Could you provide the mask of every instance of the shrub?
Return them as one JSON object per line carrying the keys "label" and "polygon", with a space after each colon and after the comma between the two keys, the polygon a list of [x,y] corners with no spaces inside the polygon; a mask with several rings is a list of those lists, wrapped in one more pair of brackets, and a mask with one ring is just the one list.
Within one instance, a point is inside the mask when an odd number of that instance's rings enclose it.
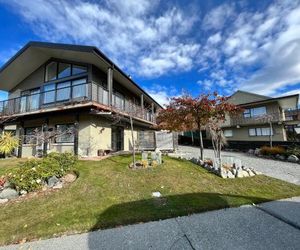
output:
{"label": "shrub", "polygon": [[29,192],[39,189],[46,182],[49,177],[54,176],[59,178],[66,174],[65,173],[69,171],[75,166],[77,159],[76,157],[69,153],[52,153],[42,159],[32,159],[20,164],[17,169],[11,172],[8,176],[8,178],[11,184],[14,185],[17,190],[25,190]]}
{"label": "shrub", "polygon": [[5,132],[1,135],[0,136],[0,153],[1,153],[6,155],[11,153],[14,149],[18,147],[19,143],[19,139],[14,136],[13,135],[13,134],[9,132]]}
{"label": "shrub", "polygon": [[279,154],[280,155],[285,154],[286,151],[285,148],[279,146],[275,146],[271,148],[272,147],[267,146],[263,146],[262,148],[261,146],[260,153],[263,155],[273,155],[271,156]]}
{"label": "shrub", "polygon": [[[67,172],[71,170],[75,165],[77,161],[77,157],[75,156],[71,153],[57,153],[53,152],[53,153],[48,154],[46,158],[44,160],[49,163],[52,168],[53,174],[54,175],[57,177],[61,177]],[[53,162],[55,162],[59,165],[54,165],[50,163]]]}
{"label": "shrub", "polygon": [[300,146],[295,145],[290,147],[289,147],[286,152],[287,156],[292,155],[297,155],[295,156],[300,157]]}

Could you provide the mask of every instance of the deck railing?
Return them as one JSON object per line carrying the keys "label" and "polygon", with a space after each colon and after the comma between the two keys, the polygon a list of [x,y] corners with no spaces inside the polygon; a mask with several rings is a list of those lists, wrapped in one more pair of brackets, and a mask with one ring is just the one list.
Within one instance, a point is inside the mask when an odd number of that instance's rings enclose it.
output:
{"label": "deck railing", "polygon": [[273,112],[275,113],[269,113],[265,115],[258,116],[252,117],[244,117],[243,114],[241,114],[231,117],[230,121],[230,125],[234,126],[241,125],[255,125],[269,123],[270,121],[273,122],[278,122],[283,121],[285,120],[282,114],[278,112]]}
{"label": "deck railing", "polygon": [[[0,101],[0,116],[9,116],[19,114],[25,114],[30,112],[74,104],[92,101],[105,105],[109,107],[109,91],[102,86],[95,83],[91,82],[87,83],[64,87],[58,89],[31,94],[2,101]],[[134,116],[148,121],[155,122],[155,115],[150,109],[144,108],[128,99],[116,93],[113,93],[112,98],[112,107],[116,110],[131,114]]]}

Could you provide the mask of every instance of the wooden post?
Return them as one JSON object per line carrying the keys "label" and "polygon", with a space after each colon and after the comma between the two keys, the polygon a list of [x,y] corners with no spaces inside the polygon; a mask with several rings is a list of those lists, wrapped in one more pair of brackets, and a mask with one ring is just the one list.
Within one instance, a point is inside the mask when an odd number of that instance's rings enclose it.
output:
{"label": "wooden post", "polygon": [[47,118],[45,122],[45,125],[44,123],[42,130],[43,128],[43,135],[44,139],[43,148],[43,156],[45,157],[47,154],[48,141],[45,139],[45,134],[49,132],[48,131],[49,119]]}
{"label": "wooden post", "polygon": [[108,105],[110,106],[112,105],[113,89],[113,67],[109,67],[107,71],[107,82],[109,95],[108,98]]}
{"label": "wooden post", "polygon": [[24,130],[24,123],[22,120],[19,126],[19,141],[18,152],[18,156],[16,157],[21,158],[22,156],[22,146],[23,142]]}
{"label": "wooden post", "polygon": [[79,114],[77,114],[75,119],[74,128],[75,126],[74,130],[75,128],[74,135],[74,154],[77,155],[78,155],[78,151],[79,137]]}

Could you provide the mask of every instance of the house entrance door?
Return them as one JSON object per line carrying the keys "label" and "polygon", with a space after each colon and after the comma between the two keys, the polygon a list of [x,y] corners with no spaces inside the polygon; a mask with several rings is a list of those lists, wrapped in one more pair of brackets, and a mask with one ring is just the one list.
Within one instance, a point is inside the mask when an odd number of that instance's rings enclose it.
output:
{"label": "house entrance door", "polygon": [[115,151],[120,151],[124,149],[124,129],[123,127],[115,126],[113,127],[112,128],[112,139],[111,137],[112,145],[112,150]]}

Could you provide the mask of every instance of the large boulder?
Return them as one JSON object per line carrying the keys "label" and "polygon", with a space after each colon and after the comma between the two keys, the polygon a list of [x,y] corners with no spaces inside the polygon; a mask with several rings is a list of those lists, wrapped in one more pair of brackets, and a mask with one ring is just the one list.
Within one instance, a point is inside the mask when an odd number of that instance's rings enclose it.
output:
{"label": "large boulder", "polygon": [[9,188],[7,188],[3,190],[0,194],[0,199],[10,199],[8,200],[15,198],[19,196],[17,191],[15,189]]}
{"label": "large boulder", "polygon": [[290,162],[294,162],[295,163],[299,161],[299,158],[295,155],[291,155],[286,159]]}
{"label": "large boulder", "polygon": [[47,181],[48,187],[54,187],[56,184],[57,182],[58,184],[59,180],[56,176],[54,176],[50,177]]}

